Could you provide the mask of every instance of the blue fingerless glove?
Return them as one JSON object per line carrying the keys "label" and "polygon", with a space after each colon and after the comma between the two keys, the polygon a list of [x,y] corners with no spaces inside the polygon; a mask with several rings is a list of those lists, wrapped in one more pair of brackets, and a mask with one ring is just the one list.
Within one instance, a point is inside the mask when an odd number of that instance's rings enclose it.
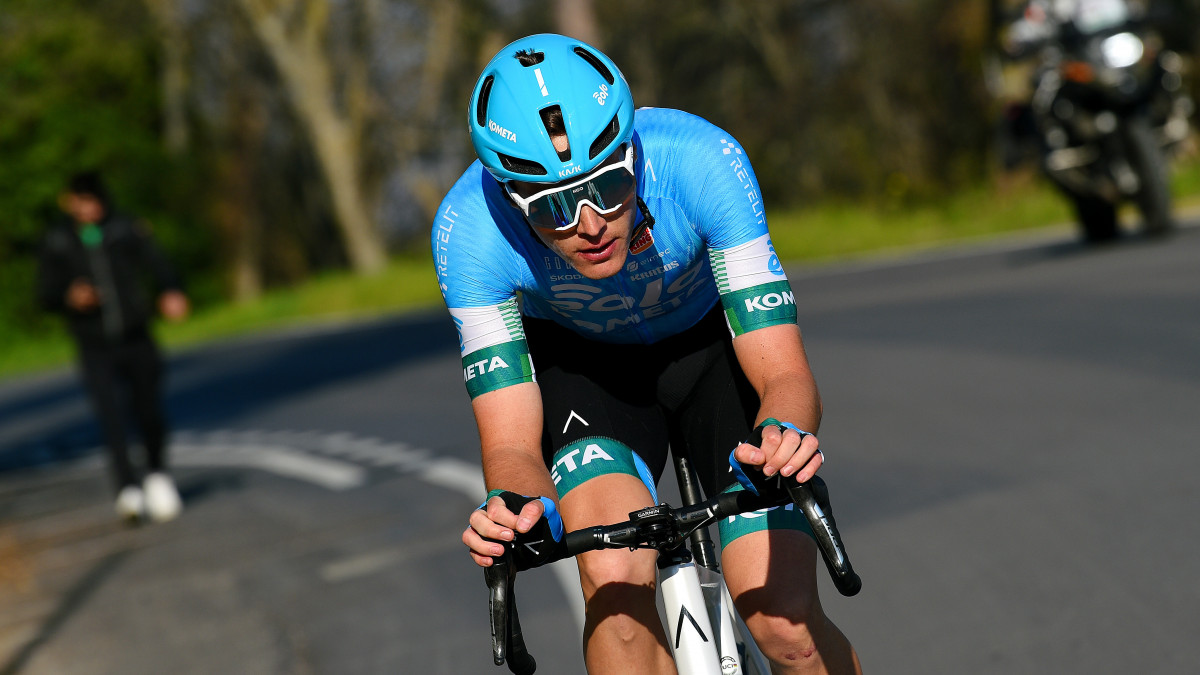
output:
{"label": "blue fingerless glove", "polygon": [[[743,465],[735,456],[736,446],[729,455],[731,470],[740,485],[746,490],[758,496],[763,496],[763,492],[774,492],[781,489],[778,479],[779,473],[774,477],[766,478],[759,467]],[[800,434],[801,440],[811,434],[798,428],[793,424],[779,421],[773,418],[767,418],[757,426],[746,443],[757,446],[761,445],[762,439],[762,430],[768,426],[775,426],[781,430],[792,429]]]}
{"label": "blue fingerless glove", "polygon": [[554,501],[544,496],[535,498],[503,490],[491,490],[480,508],[485,509],[488,500],[495,496],[500,496],[509,510],[518,515],[526,504],[537,499],[543,503],[545,513],[526,534],[517,532],[513,542],[503,542],[513,555],[518,571],[541,566],[566,557],[566,547],[563,541],[564,533],[564,526]]}

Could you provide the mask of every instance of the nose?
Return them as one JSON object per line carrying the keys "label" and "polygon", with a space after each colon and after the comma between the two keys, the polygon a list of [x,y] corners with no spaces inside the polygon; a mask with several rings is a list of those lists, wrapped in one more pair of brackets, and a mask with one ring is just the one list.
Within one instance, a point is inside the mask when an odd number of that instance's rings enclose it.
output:
{"label": "nose", "polygon": [[603,233],[607,226],[607,221],[604,216],[598,213],[588,204],[584,204],[581,209],[580,218],[577,228],[577,233],[585,237],[592,238],[597,237]]}

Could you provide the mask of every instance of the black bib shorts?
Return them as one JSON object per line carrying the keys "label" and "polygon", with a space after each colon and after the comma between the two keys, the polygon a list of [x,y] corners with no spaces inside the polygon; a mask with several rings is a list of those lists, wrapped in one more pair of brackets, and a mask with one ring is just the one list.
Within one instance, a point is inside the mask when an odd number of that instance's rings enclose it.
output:
{"label": "black bib shorts", "polygon": [[[654,344],[618,345],[594,341],[548,320],[524,318],[524,327],[543,402],[544,420],[542,444],[544,459],[552,471],[574,468],[589,455],[582,449],[589,438],[612,439],[635,451],[646,464],[656,484],[666,465],[668,451],[686,453],[694,466],[706,496],[713,495],[737,483],[729,469],[728,455],[751,431],[759,408],[759,398],[738,364],[724,316],[719,305],[687,331]],[[557,462],[555,455],[577,443],[582,451],[571,456],[568,464]]]}

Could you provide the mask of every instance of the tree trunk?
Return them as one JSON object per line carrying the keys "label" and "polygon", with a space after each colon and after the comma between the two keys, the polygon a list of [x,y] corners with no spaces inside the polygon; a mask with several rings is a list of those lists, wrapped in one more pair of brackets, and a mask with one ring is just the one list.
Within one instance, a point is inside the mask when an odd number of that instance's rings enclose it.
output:
{"label": "tree trunk", "polygon": [[560,33],[581,40],[598,48],[603,49],[601,36],[594,7],[593,0],[555,0],[554,7],[554,16],[556,28]]}
{"label": "tree trunk", "polygon": [[[392,126],[400,166],[406,163],[408,157],[415,157],[436,147],[437,134],[429,131],[438,128],[439,116],[445,115],[444,98],[452,67],[463,47],[457,33],[464,14],[461,0],[436,0],[429,4],[430,19],[425,38],[424,59],[420,70],[419,81],[410,87],[417,102],[412,118],[405,120],[397,120]],[[419,172],[409,178],[409,189],[428,220],[432,220],[446,191],[446,185],[435,172]]]}
{"label": "tree trunk", "polygon": [[266,113],[245,89],[236,89],[228,114],[228,134],[222,143],[225,147],[218,155],[216,174],[218,185],[214,201],[214,217],[223,241],[228,261],[230,292],[235,301],[244,302],[260,298],[264,286],[262,244],[264,231],[256,188],[256,176],[261,170],[259,159],[262,155],[262,143],[266,125]]}
{"label": "tree trunk", "polygon": [[190,132],[187,118],[186,103],[188,84],[186,59],[188,46],[187,32],[182,24],[176,0],[144,0],[159,29],[163,63],[160,70],[163,116],[163,138],[166,149],[172,155],[183,155],[190,143]]}
{"label": "tree trunk", "polygon": [[[353,104],[363,98],[351,91],[343,98],[350,104],[345,112],[339,110],[329,57],[323,46],[330,10],[327,0],[238,0],[252,27],[281,76],[293,107],[308,136],[332,198],[334,213],[351,264],[359,273],[376,273],[386,264],[386,255],[382,239],[370,215],[361,176],[361,144],[364,112]],[[365,83],[365,78],[348,77],[349,82]]]}

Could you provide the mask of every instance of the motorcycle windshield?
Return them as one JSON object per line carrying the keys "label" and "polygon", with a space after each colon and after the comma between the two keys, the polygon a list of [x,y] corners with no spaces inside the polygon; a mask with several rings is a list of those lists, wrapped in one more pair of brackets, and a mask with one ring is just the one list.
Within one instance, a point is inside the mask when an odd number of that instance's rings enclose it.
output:
{"label": "motorcycle windshield", "polygon": [[1077,0],[1073,2],[1060,0],[1065,5],[1075,4],[1074,14],[1071,18],[1077,29],[1086,35],[1118,26],[1126,22],[1129,17],[1129,10],[1124,0]]}

